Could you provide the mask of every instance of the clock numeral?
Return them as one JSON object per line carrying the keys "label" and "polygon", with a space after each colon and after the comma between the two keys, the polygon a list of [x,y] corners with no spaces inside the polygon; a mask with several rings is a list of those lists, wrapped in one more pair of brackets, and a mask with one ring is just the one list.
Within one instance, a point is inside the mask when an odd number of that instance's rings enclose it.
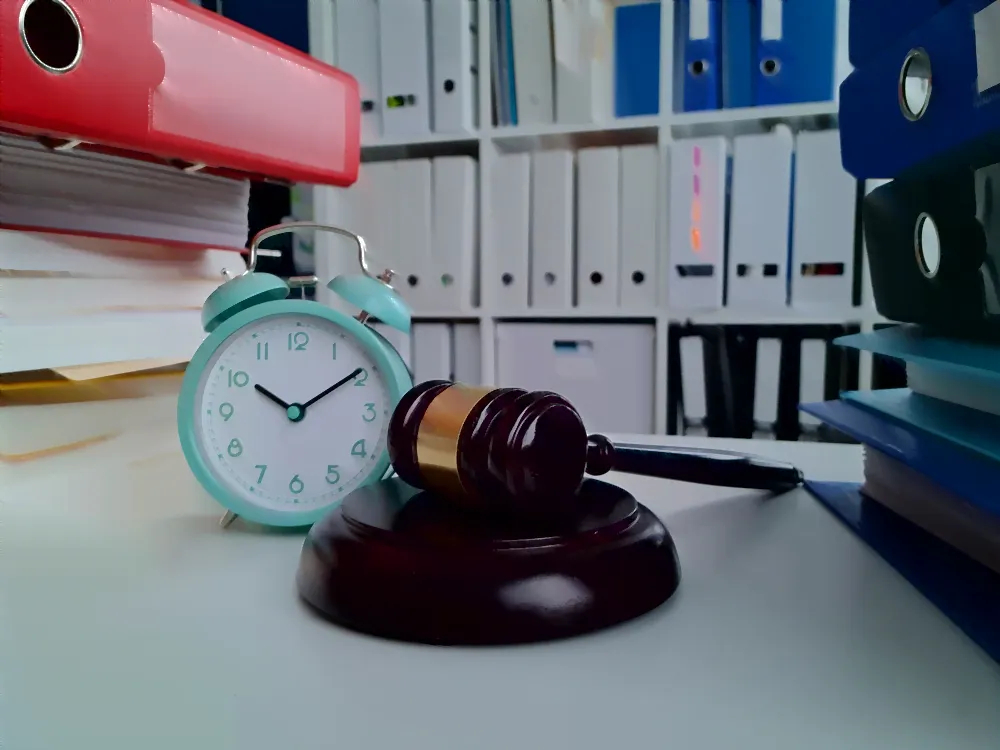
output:
{"label": "clock numeral", "polygon": [[337,343],[333,341],[332,346],[332,359],[335,360],[337,359]]}
{"label": "clock numeral", "polygon": [[231,368],[228,372],[228,384],[230,388],[234,386],[240,388],[245,387],[249,382],[249,375],[244,371],[233,371]]}
{"label": "clock numeral", "polygon": [[220,415],[224,421],[229,421],[234,414],[234,408],[232,404],[227,402],[221,403],[218,410]]}
{"label": "clock numeral", "polygon": [[359,387],[364,386],[368,378],[368,372],[366,369],[362,369],[360,374],[356,378],[353,385]]}
{"label": "clock numeral", "polygon": [[260,470],[259,476],[257,482],[258,485],[261,484],[264,477],[267,469],[267,465],[255,465],[254,469],[255,468]]}
{"label": "clock numeral", "polygon": [[288,351],[305,351],[309,341],[309,337],[307,333],[303,331],[293,332],[288,334]]}
{"label": "clock numeral", "polygon": [[241,456],[243,452],[243,447],[239,439],[234,438],[230,442],[228,446],[227,451],[230,456],[234,458]]}
{"label": "clock numeral", "polygon": [[258,342],[256,346],[256,356],[257,360],[269,360],[269,344],[266,342]]}
{"label": "clock numeral", "polygon": [[365,439],[360,439],[353,444],[351,451],[351,455],[358,456],[363,458],[367,456],[365,444]]}
{"label": "clock numeral", "polygon": [[294,494],[298,494],[302,493],[305,487],[303,482],[296,473],[290,481],[288,487],[289,491]]}
{"label": "clock numeral", "polygon": [[326,482],[332,485],[338,484],[341,480],[341,476],[338,470],[340,466],[336,465],[328,465],[327,469]]}
{"label": "clock numeral", "polygon": [[369,423],[374,421],[377,415],[374,403],[366,403],[365,405],[366,411],[362,418],[364,421]]}

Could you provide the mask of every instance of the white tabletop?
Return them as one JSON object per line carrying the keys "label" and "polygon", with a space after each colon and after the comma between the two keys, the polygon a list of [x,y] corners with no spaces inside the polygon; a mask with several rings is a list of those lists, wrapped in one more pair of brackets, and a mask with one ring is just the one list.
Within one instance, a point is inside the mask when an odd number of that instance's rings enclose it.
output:
{"label": "white tabletop", "polygon": [[[5,736],[15,750],[319,750],[410,749],[445,750],[638,748],[816,750],[1000,748],[1000,670],[939,612],[802,490],[766,500],[755,494],[618,475],[611,476],[659,514],[674,534],[682,566],[682,587],[667,604],[637,621],[602,633],[545,645],[478,649],[433,647],[387,642],[338,629],[309,615],[297,601],[293,581],[303,534],[259,534],[236,526],[220,532],[215,508],[196,489],[177,451],[167,447],[140,462],[125,445],[78,475],[75,495],[56,498],[56,479],[35,477],[4,497],[5,546],[0,573],[6,618],[1,623]],[[813,479],[860,480],[860,452],[853,446],[712,440],[712,446],[742,449],[794,461]]]}

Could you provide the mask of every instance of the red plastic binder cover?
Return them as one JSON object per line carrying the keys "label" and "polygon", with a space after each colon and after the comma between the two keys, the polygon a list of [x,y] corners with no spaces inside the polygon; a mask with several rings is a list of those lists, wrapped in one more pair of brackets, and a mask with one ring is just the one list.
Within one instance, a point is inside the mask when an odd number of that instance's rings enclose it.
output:
{"label": "red plastic binder cover", "polygon": [[356,180],[359,161],[360,100],[357,82],[351,76],[284,45],[190,3],[173,0],[0,0],[0,127],[25,134],[79,140],[96,145],[252,175],[316,184],[349,185]]}

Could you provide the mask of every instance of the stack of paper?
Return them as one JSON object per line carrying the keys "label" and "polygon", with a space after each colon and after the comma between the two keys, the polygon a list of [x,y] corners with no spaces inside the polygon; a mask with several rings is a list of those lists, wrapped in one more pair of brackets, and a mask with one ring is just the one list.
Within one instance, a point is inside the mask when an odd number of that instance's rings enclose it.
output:
{"label": "stack of paper", "polygon": [[55,151],[31,139],[0,136],[0,227],[146,239],[164,242],[235,248],[244,248],[248,232],[249,182],[182,170],[170,165],[77,150]]}
{"label": "stack of paper", "polygon": [[[107,526],[109,519],[122,529],[180,508],[212,509],[212,503],[186,469],[178,450],[175,421],[177,393],[182,377],[179,367],[108,377],[89,377],[100,372],[96,369],[70,370],[67,377],[51,373],[20,376],[0,375],[0,484],[3,488],[9,520],[16,521],[19,511],[63,528],[74,527],[77,536],[92,523]],[[31,497],[31,503],[16,502]]]}
{"label": "stack of paper", "polygon": [[64,235],[0,230],[0,373],[54,369],[74,366],[129,362],[146,359],[187,361],[204,338],[200,317],[201,306],[210,293],[224,281],[223,270],[236,275],[246,268],[240,253],[216,249],[196,250],[155,244]]}

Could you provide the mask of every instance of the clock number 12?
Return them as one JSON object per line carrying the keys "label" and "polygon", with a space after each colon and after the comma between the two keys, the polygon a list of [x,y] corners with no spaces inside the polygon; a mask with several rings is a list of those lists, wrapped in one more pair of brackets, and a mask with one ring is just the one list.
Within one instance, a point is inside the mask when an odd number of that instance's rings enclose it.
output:
{"label": "clock number 12", "polygon": [[309,337],[307,333],[303,331],[300,331],[288,334],[288,351],[305,351],[309,341]]}

